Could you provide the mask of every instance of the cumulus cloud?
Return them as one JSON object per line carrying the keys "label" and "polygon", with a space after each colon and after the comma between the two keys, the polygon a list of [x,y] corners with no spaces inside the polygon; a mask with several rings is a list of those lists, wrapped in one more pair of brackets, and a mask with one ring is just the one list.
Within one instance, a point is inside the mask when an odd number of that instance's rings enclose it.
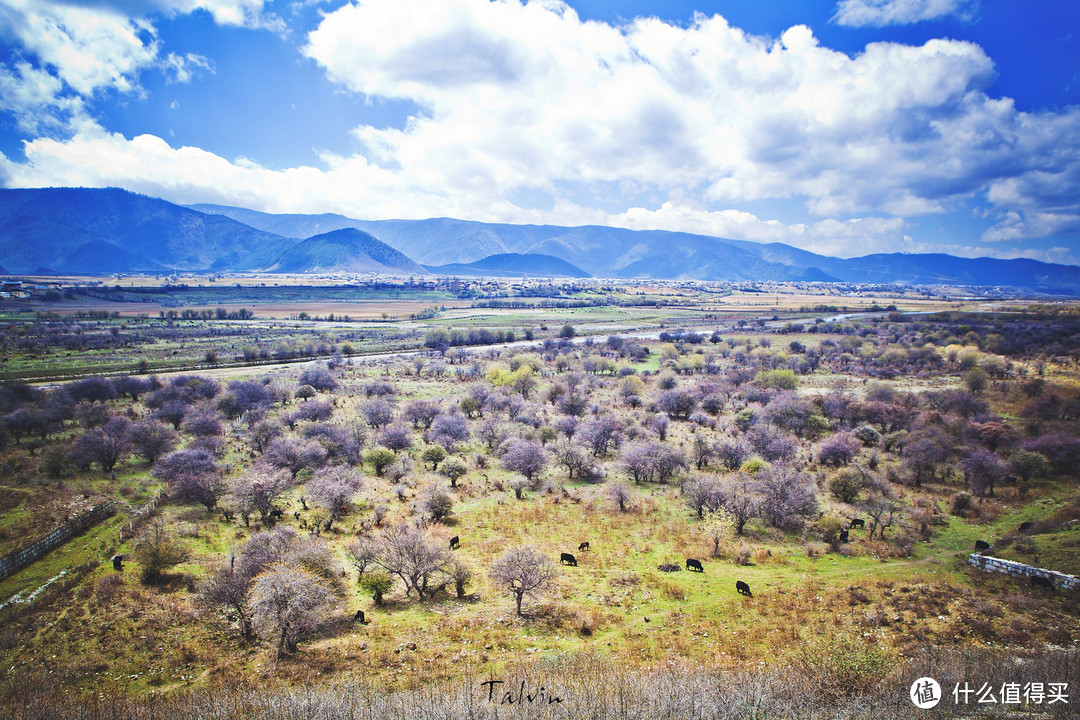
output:
{"label": "cumulus cloud", "polygon": [[174,83],[188,83],[197,74],[204,71],[213,74],[214,70],[213,63],[205,56],[189,53],[182,56],[170,52],[161,62],[161,66],[165,74],[167,82]]}
{"label": "cumulus cloud", "polygon": [[838,4],[834,21],[842,25],[857,27],[871,26],[876,27],[909,24],[952,16],[964,20],[970,20],[978,6],[978,0],[842,0]]}
{"label": "cumulus cloud", "polygon": [[79,6],[92,10],[104,10],[131,17],[144,17],[158,13],[169,15],[188,14],[199,11],[204,11],[210,14],[217,25],[232,26],[261,27],[268,25],[276,25],[278,21],[275,15],[264,10],[269,0],[51,0],[55,4],[62,4],[70,6]]}
{"label": "cumulus cloud", "polygon": [[942,212],[1005,178],[1046,166],[1075,166],[1077,112],[1030,114],[1018,112],[1010,101],[991,98],[984,91],[994,77],[994,64],[978,44],[936,39],[919,46],[876,42],[854,57],[821,46],[808,27],[794,26],[775,40],[748,35],[719,16],[697,16],[688,28],[640,18],[622,27],[582,20],[564,3],[473,0],[370,0],[329,13],[311,34],[304,51],[345,87],[363,95],[414,100],[425,109],[402,128],[357,127],[355,133],[374,162],[396,167],[402,174],[465,191],[499,197],[507,187],[530,187],[554,192],[565,183],[607,183],[633,179],[669,194],[693,191],[705,204],[728,204],[765,198],[803,197],[808,211],[825,217],[881,211],[906,217]]}
{"label": "cumulus cloud", "polygon": [[17,49],[18,61],[0,65],[0,106],[14,114],[21,130],[29,132],[73,126],[85,121],[83,100],[104,92],[141,93],[139,73],[155,65],[161,68],[170,82],[189,82],[197,71],[214,71],[208,59],[199,55],[170,53],[162,59],[159,54],[160,46],[152,17],[156,14],[173,15],[205,10],[218,24],[281,28],[280,20],[264,11],[265,0],[0,0],[0,34]]}

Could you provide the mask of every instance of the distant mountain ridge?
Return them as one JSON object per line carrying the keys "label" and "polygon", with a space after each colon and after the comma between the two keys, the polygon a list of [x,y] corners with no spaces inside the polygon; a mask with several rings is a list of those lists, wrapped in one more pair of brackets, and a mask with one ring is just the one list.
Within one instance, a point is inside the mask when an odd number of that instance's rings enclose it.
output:
{"label": "distant mountain ridge", "polygon": [[1012,286],[1063,294],[1080,293],[1080,267],[1022,259],[964,258],[942,254],[879,254],[847,259],[824,256],[781,243],[760,243],[661,230],[635,230],[598,226],[564,227],[486,223],[445,218],[371,221],[357,220],[334,214],[271,214],[219,205],[194,205],[199,211],[224,214],[256,227],[299,237],[317,227],[354,227],[365,230],[428,267],[457,263],[466,265],[498,253],[548,254],[566,261],[597,277],[631,277],[674,279],[787,281]]}
{"label": "distant mountain ridge", "polygon": [[45,189],[0,189],[0,261],[12,272],[28,273],[42,266],[58,272],[101,274],[117,272],[184,270],[253,270],[267,265],[296,241],[248,226],[224,216],[204,214],[158,199],[117,189],[49,188]]}
{"label": "distant mountain ridge", "polygon": [[0,189],[0,264],[12,273],[30,274],[43,267],[59,273],[96,274],[191,271],[222,272],[316,272],[422,274],[427,267],[460,266],[460,272],[534,274],[536,266],[546,267],[538,275],[745,281],[838,281],[864,283],[1008,285],[1064,294],[1080,293],[1080,268],[1022,259],[961,258],[947,255],[880,254],[848,259],[823,256],[780,243],[765,244],[661,230],[635,230],[597,226],[572,227],[500,224],[447,219],[363,221],[332,214],[308,215],[275,215],[246,209],[212,205],[183,206],[118,189],[50,188],[42,189]]}
{"label": "distant mountain ridge", "polygon": [[534,254],[502,253],[493,255],[471,263],[456,263],[438,266],[427,266],[427,270],[433,273],[443,275],[464,275],[506,277],[558,277],[585,278],[592,277],[589,273],[559,258],[550,255]]}
{"label": "distant mountain ridge", "polygon": [[305,239],[284,252],[275,263],[267,268],[267,272],[288,273],[332,273],[336,272],[355,273],[426,273],[425,269],[403,254],[367,233],[354,228],[342,228]]}

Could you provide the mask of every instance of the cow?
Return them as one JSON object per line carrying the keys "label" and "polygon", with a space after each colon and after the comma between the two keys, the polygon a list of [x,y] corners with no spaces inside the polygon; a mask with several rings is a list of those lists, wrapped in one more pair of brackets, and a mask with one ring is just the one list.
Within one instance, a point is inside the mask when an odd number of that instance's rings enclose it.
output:
{"label": "cow", "polygon": [[698,572],[703,572],[703,567],[700,561],[689,557],[686,561],[686,567],[687,571],[694,570]]}
{"label": "cow", "polygon": [[269,513],[269,517],[275,519],[282,518],[284,511],[278,508],[273,508]]}
{"label": "cow", "polygon": [[590,550],[590,545],[589,541],[584,541],[579,544],[578,550],[581,551],[586,551]]}
{"label": "cow", "polygon": [[115,571],[122,571],[122,563],[124,559],[124,555],[115,555],[112,559],[113,567]]}
{"label": "cow", "polygon": [[981,552],[987,550],[991,548],[990,544],[982,540],[976,540],[975,545],[975,552]]}
{"label": "cow", "polygon": [[849,530],[845,529],[840,532],[839,536],[839,540],[841,543],[845,543],[849,542]]}
{"label": "cow", "polygon": [[369,624],[370,621],[366,620],[364,610],[357,610],[354,616],[354,622],[358,622],[363,625]]}
{"label": "cow", "polygon": [[569,553],[561,553],[560,563],[577,567],[577,562],[575,556]]}
{"label": "cow", "polygon": [[752,593],[748,584],[741,580],[736,582],[736,589],[739,594],[748,597],[752,597]]}
{"label": "cow", "polygon": [[458,549],[460,547],[460,543],[459,536],[453,536],[449,541],[449,549],[452,550]]}
{"label": "cow", "polygon": [[849,529],[858,528],[865,528],[865,520],[858,518],[851,518]]}
{"label": "cow", "polygon": [[1037,575],[1030,575],[1030,584],[1034,587],[1044,587],[1053,590],[1057,588],[1052,581],[1048,578]]}
{"label": "cow", "polygon": [[1034,530],[1034,521],[1024,521],[1018,526],[1018,531],[1022,533],[1028,533]]}
{"label": "cow", "polygon": [[301,518],[301,516],[299,512],[297,511],[295,512],[294,513],[294,517],[298,522]]}

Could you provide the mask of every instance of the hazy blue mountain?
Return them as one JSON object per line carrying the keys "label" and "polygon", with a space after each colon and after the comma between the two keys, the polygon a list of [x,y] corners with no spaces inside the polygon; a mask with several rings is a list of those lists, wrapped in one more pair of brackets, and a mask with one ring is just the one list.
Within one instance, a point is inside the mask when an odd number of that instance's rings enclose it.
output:
{"label": "hazy blue mountain", "polygon": [[551,255],[508,253],[499,253],[468,264],[456,263],[437,266],[426,266],[431,273],[442,275],[457,275],[507,277],[557,277],[588,278],[590,274],[566,261]]}
{"label": "hazy blue mountain", "polygon": [[276,215],[223,206],[193,206],[201,210],[223,214],[265,230],[300,236],[315,226],[348,226],[363,229],[428,267],[455,264],[467,265],[497,253],[542,254],[560,258],[595,276],[721,280],[834,281],[869,283],[959,284],[1030,287],[1059,292],[1080,292],[1080,267],[1059,265],[1027,260],[970,259],[938,254],[880,254],[848,259],[823,256],[781,243],[766,244],[659,230],[638,231],[598,226],[571,227],[497,224],[441,218],[418,220],[362,221],[338,215]]}
{"label": "hazy blue mountain", "polygon": [[[965,259],[946,255],[881,254],[849,259],[827,257],[779,243],[764,244],[659,230],[638,231],[598,226],[567,227],[486,223],[442,218],[415,220],[361,221],[338,215],[275,215],[239,208],[205,205],[189,208],[117,189],[0,190],[0,262],[12,272],[27,273],[44,266],[63,273],[98,273],[181,270],[315,272],[424,272],[412,260],[427,266],[470,265],[498,255],[550,255],[591,276],[666,279],[820,281],[1018,286],[1058,292],[1080,292],[1080,267],[1049,264],[1030,260]],[[487,268],[492,272],[519,272],[511,265]],[[346,229],[368,233],[373,238],[358,234],[334,235]],[[389,246],[386,250],[372,243],[376,240]],[[406,257],[387,254],[389,247]]]}
{"label": "hazy blue mountain", "polygon": [[15,272],[29,272],[44,266],[60,272],[104,273],[140,271],[191,270],[252,270],[265,267],[296,241],[262,231],[220,215],[208,215],[161,200],[117,189],[49,188],[45,189],[0,189],[0,262]]}
{"label": "hazy blue mountain", "polygon": [[405,255],[367,233],[354,228],[342,228],[306,239],[287,250],[271,265],[265,269],[270,272],[285,273],[330,273],[334,272],[353,273],[413,273],[426,274],[426,270]]}

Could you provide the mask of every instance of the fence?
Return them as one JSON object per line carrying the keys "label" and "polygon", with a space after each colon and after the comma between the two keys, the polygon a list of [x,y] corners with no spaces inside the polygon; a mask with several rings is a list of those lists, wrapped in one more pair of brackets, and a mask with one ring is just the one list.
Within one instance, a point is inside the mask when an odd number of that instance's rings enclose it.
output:
{"label": "fence", "polygon": [[92,508],[78,517],[67,521],[54,531],[7,555],[0,559],[0,580],[5,579],[17,571],[36,561],[50,551],[82,533],[92,526],[115,513],[115,502],[108,501]]}
{"label": "fence", "polygon": [[121,543],[132,535],[134,530],[138,528],[144,520],[152,514],[161,502],[165,500],[167,496],[164,492],[160,492],[158,495],[151,499],[144,505],[132,511],[129,516],[129,520],[122,526],[119,535],[119,542]]}
{"label": "fence", "polygon": [[987,572],[1000,572],[1009,574],[1015,577],[1040,577],[1050,581],[1057,589],[1076,590],[1080,585],[1080,579],[1075,576],[1032,566],[1017,562],[974,553],[968,556],[969,564]]}

